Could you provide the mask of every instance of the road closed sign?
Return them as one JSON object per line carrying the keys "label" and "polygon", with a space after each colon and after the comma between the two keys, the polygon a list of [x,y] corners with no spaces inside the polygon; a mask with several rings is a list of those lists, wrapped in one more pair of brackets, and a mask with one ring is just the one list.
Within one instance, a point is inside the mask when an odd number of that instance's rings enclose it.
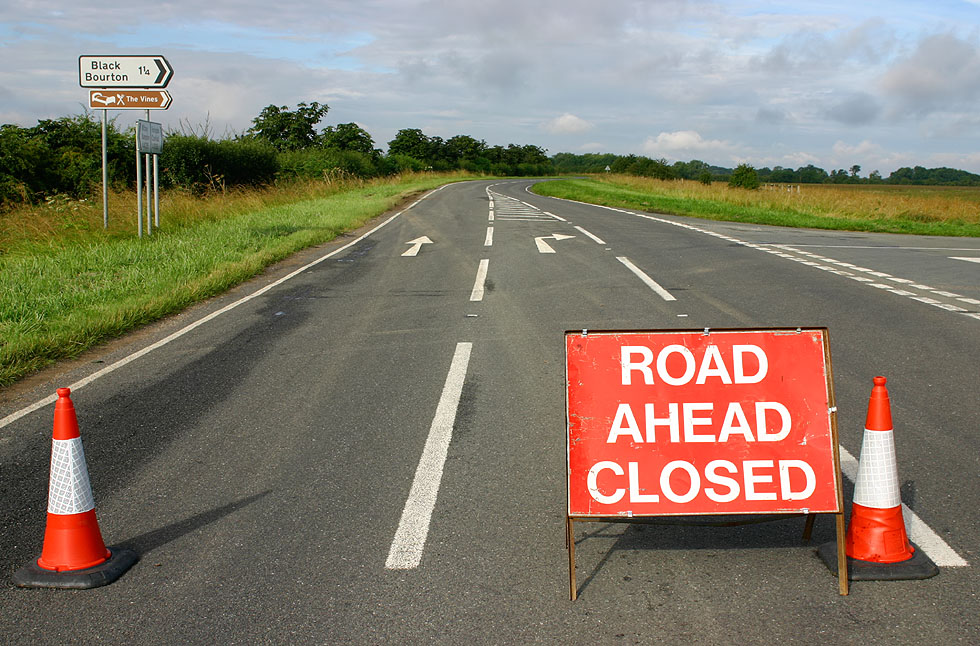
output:
{"label": "road closed sign", "polygon": [[569,518],[721,514],[840,513],[841,499],[829,347],[826,329],[784,329],[566,333],[568,513]]}

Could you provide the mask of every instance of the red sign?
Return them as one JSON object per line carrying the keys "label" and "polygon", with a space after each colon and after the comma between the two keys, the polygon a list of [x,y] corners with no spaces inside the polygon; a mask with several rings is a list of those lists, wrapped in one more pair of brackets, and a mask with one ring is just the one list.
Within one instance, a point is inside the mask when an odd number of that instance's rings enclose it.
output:
{"label": "red sign", "polygon": [[568,457],[568,513],[569,517],[841,512],[828,341],[825,329],[736,330],[566,333]]}

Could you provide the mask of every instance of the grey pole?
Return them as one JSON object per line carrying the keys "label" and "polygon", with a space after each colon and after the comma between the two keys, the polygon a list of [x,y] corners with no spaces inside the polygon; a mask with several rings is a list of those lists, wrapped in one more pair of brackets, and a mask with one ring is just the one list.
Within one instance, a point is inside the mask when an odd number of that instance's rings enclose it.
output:
{"label": "grey pole", "polygon": [[102,181],[103,203],[103,211],[104,229],[108,229],[108,199],[107,176],[107,109],[104,108],[102,118]]}

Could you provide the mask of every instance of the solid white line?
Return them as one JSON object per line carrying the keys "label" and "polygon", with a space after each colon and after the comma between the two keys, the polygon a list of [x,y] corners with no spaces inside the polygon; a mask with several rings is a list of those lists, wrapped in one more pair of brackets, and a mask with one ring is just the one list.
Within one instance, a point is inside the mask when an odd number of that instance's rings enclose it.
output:
{"label": "solid white line", "polygon": [[[970,564],[961,557],[940,537],[906,505],[902,502],[903,515],[906,525],[909,539],[916,544],[940,567],[964,567]],[[852,481],[856,482],[859,463],[842,445],[839,449],[842,473]]]}
{"label": "solid white line", "polygon": [[446,380],[401,518],[389,551],[385,565],[386,569],[414,569],[420,564],[439,489],[472,347],[472,342],[459,342],[456,347]]}
{"label": "solid white line", "polygon": [[607,244],[603,240],[593,234],[580,226],[575,226],[575,230],[576,229],[594,241],[599,244]]}
{"label": "solid white line", "polygon": [[566,219],[562,217],[546,211],[543,211],[544,214],[563,222],[567,222],[567,220]]}
{"label": "solid white line", "polygon": [[[403,210],[393,215],[359,237],[348,243],[322,256],[266,286],[192,323],[162,339],[107,366],[96,372],[68,386],[72,391],[76,391],[104,376],[159,348],[164,346],[202,325],[235,308],[258,297],[320,263],[346,250],[381,229],[403,213],[416,205],[432,193],[428,193]],[[0,429],[19,419],[56,401],[57,395],[53,394],[31,405],[0,419]]]}
{"label": "solid white line", "polygon": [[617,257],[618,260],[632,272],[651,289],[666,301],[675,301],[676,299],[666,290],[636,266],[626,257]]}
{"label": "solid white line", "polygon": [[488,226],[485,239],[484,246],[492,246],[493,242],[493,234],[494,230],[492,226]]}
{"label": "solid white line", "polygon": [[481,259],[472,291],[471,290],[470,301],[482,301],[484,294],[485,283],[488,271],[489,259]]}

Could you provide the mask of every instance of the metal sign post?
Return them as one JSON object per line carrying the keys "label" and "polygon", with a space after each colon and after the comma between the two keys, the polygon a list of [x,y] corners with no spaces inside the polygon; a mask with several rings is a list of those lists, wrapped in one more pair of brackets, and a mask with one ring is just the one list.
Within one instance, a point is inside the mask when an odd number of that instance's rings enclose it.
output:
{"label": "metal sign post", "polygon": [[[137,125],[137,184],[138,214],[140,237],[142,233],[142,209],[140,195],[143,189],[141,184],[140,157],[143,156],[145,178],[146,202],[146,219],[147,233],[151,234],[154,220],[151,216],[151,199],[156,206],[155,226],[159,226],[159,217],[158,206],[159,202],[158,187],[158,164],[157,157],[162,151],[164,141],[162,125],[148,120],[138,120]],[[153,179],[150,176],[151,155],[153,159]],[[154,197],[151,197],[151,186]]]}
{"label": "metal sign post", "polygon": [[[159,226],[158,156],[162,149],[163,141],[162,126],[149,121],[151,109],[168,109],[173,99],[165,89],[172,78],[173,70],[166,58],[160,55],[83,55],[78,58],[79,86],[89,89],[89,108],[102,110],[102,150],[103,218],[104,229],[108,228],[107,116],[108,109],[125,110],[146,110],[146,121],[137,122],[136,149],[137,226],[139,238],[143,236],[142,209],[143,175],[145,170],[147,206],[147,233],[153,225]],[[150,213],[151,185],[149,162],[151,155],[153,159],[153,218],[151,223]]]}
{"label": "metal sign post", "polygon": [[102,187],[103,209],[103,219],[104,229],[108,229],[108,184],[107,161],[107,110],[102,110],[101,138],[102,152]]}

